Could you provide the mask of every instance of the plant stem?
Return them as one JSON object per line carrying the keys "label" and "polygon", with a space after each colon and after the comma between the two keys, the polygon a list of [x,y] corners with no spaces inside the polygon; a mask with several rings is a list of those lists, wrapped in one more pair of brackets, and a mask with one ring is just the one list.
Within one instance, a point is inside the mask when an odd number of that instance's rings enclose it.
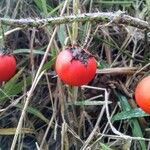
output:
{"label": "plant stem", "polygon": [[88,21],[93,22],[107,23],[111,22],[111,23],[128,25],[142,29],[149,30],[150,32],[150,27],[148,22],[140,19],[139,18],[135,18],[131,16],[127,15],[123,12],[121,11],[119,11],[114,13],[112,12],[105,12],[91,13],[87,13],[74,15],[66,16],[54,17],[43,19],[39,19],[37,18],[33,19],[29,18],[25,19],[16,19],[4,18],[0,18],[1,23],[7,25],[11,26],[24,27],[41,27],[47,25],[54,25],[71,23],[76,22],[84,22]]}
{"label": "plant stem", "polygon": [[[72,27],[72,39],[73,43],[71,44],[76,45],[77,41],[75,40],[77,40],[78,32],[78,22],[74,21],[76,22],[73,22]],[[78,14],[78,0],[73,0],[73,14],[76,15]]]}

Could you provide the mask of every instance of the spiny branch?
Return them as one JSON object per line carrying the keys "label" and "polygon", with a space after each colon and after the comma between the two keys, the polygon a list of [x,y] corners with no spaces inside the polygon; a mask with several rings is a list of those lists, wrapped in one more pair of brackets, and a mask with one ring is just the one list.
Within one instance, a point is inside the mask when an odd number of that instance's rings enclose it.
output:
{"label": "spiny branch", "polygon": [[93,22],[97,22],[102,24],[105,23],[109,23],[109,22],[117,24],[122,24],[132,26],[137,28],[146,30],[150,31],[150,27],[149,23],[138,18],[135,18],[131,16],[127,15],[123,12],[121,11],[119,11],[114,13],[112,12],[105,12],[91,13],[87,13],[83,14],[66,16],[56,17],[52,17],[44,19],[35,18],[35,19],[28,18],[26,19],[16,19],[4,18],[0,18],[0,22],[5,25],[21,27],[41,27],[47,25],[53,25],[66,24],[74,22],[86,22],[88,21]]}

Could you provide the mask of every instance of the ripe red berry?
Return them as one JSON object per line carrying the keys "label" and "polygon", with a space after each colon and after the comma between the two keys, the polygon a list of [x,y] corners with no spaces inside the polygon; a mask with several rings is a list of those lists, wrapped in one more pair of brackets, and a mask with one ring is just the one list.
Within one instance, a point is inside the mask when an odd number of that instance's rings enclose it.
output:
{"label": "ripe red berry", "polygon": [[146,77],[139,82],[135,90],[135,99],[140,108],[146,112],[146,113],[150,113],[150,76]]}
{"label": "ripe red berry", "polygon": [[8,81],[15,73],[16,69],[16,60],[14,56],[9,54],[0,54],[0,82],[4,81]]}
{"label": "ripe red berry", "polygon": [[96,72],[97,64],[96,66],[96,61],[94,57],[90,55],[82,49],[80,47],[74,46],[72,47],[67,48],[59,53],[56,60],[55,68],[57,73],[61,80],[62,80],[67,84],[75,86],[79,86],[87,84],[94,78]]}

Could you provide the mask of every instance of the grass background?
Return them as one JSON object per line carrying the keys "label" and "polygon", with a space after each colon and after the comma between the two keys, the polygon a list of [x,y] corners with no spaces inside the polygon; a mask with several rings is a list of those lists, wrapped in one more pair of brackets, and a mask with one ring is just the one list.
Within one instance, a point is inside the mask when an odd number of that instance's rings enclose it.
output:
{"label": "grass background", "polygon": [[[4,39],[0,36],[2,46],[5,39],[5,46],[9,48],[15,56],[17,60],[17,73],[10,81],[1,84],[0,91],[0,149],[6,150],[11,148],[17,126],[31,87],[35,86],[28,104],[24,118],[21,122],[21,131],[15,144],[15,148],[19,150],[40,149],[61,150],[85,150],[89,149],[96,150],[144,150],[149,149],[149,115],[138,108],[134,100],[134,91],[138,81],[149,74],[150,64],[150,41],[149,32],[135,28],[123,25],[113,25],[109,26],[94,22],[76,23],[70,24],[63,24],[58,26],[56,31],[54,26],[46,26],[38,28],[16,28],[2,25],[1,34],[3,29],[6,35]],[[61,15],[68,15],[81,13],[104,12],[113,12],[121,10],[132,16],[148,21],[150,21],[150,0],[71,0],[66,1],[62,0],[0,0],[0,17],[19,19],[24,18],[40,18],[53,17]],[[64,84],[58,79],[54,69],[55,59],[58,53],[64,46],[69,44],[78,44],[87,49],[96,56],[98,67],[98,72],[93,80],[88,86],[78,87],[72,87]],[[50,40],[52,42],[48,54],[42,69],[43,70],[35,80],[36,75]],[[114,69],[119,67],[127,68],[127,74],[121,70],[118,72]],[[65,11],[61,14],[62,10],[65,5]],[[109,68],[110,72],[104,70]],[[104,72],[100,72],[103,68]]]}

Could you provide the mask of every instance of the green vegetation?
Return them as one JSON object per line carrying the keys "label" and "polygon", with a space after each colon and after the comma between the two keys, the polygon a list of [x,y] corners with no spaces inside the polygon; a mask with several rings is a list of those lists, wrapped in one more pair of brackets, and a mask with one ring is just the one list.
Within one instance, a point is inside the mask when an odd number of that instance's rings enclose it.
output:
{"label": "green vegetation", "polygon": [[[80,22],[50,26],[30,27],[19,28],[5,25],[1,25],[0,32],[1,47],[5,46],[15,55],[17,62],[17,70],[16,74],[13,78],[6,82],[1,83],[0,92],[0,149],[6,150],[10,148],[20,150],[41,149],[45,150],[50,149],[75,150],[87,150],[88,148],[92,150],[147,150],[149,142],[149,116],[136,105],[134,98],[134,91],[137,84],[140,79],[150,74],[150,35],[148,31],[122,24],[95,22],[97,21],[87,22],[82,23]],[[31,18],[33,19],[38,18],[57,17],[75,14],[101,12],[115,12],[119,10],[123,11],[130,16],[139,18],[146,21],[150,21],[150,0],[69,0],[64,0],[60,1],[56,0],[6,0],[0,0],[0,9],[1,17],[14,19]],[[95,56],[98,66],[98,72],[93,80],[87,86],[75,87],[64,84],[58,77],[55,71],[55,61],[58,53],[67,45],[73,44],[78,45],[86,49]],[[113,68],[120,68],[122,67],[130,68],[128,72],[113,72]],[[99,70],[110,68],[111,72],[100,73]],[[130,69],[133,67],[137,68],[131,74]]]}

